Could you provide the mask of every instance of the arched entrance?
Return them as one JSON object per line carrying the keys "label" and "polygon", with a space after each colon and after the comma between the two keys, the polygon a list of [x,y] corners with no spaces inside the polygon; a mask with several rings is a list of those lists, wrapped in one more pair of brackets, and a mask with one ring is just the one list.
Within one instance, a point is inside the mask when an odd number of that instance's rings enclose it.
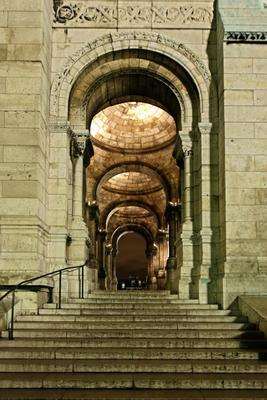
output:
{"label": "arched entrance", "polygon": [[116,259],[116,272],[118,283],[118,289],[130,289],[145,288],[147,287],[148,267],[148,263],[146,255],[146,242],[144,237],[136,232],[126,232],[119,237],[118,242],[118,249]]}
{"label": "arched entrance", "polygon": [[[86,231],[73,221],[84,220],[89,231],[91,260],[96,259],[94,265],[98,265],[98,280],[105,281],[107,273],[106,253],[114,251],[110,242],[111,233],[124,223],[138,222],[150,227],[155,242],[159,243],[164,235],[169,244],[166,264],[158,267],[166,269],[167,278],[166,287],[183,298],[199,298],[201,302],[207,302],[210,283],[209,269],[214,267],[212,256],[212,244],[214,228],[211,216],[212,200],[212,190],[210,168],[211,139],[210,135],[212,111],[209,107],[210,76],[201,61],[183,45],[156,34],[127,33],[106,36],[87,45],[75,54],[55,80],[52,92],[51,112],[57,119],[66,118],[70,123],[72,148],[77,149],[81,142],[86,143],[80,154],[85,154],[86,161],[83,171],[78,155],[75,160],[74,183],[82,177],[86,185],[83,198],[77,184],[71,194],[73,207],[70,227],[73,237],[77,236],[77,249],[72,243],[71,260],[77,259],[78,243]],[[127,201],[137,201],[138,205],[117,207]],[[82,198],[88,206],[81,208]],[[123,129],[130,122],[131,129]],[[140,206],[147,203],[150,209]],[[213,285],[217,286],[216,276]]]}

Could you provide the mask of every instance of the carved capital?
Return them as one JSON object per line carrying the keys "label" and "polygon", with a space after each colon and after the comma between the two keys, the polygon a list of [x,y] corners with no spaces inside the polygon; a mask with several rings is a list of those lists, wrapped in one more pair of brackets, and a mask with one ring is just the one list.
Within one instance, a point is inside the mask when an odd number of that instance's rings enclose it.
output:
{"label": "carved capital", "polygon": [[183,154],[184,158],[188,158],[192,156],[193,155],[192,144],[191,142],[185,142],[187,143],[183,143],[182,147],[183,151]]}
{"label": "carved capital", "polygon": [[212,124],[208,122],[203,122],[205,123],[200,123],[198,124],[199,130],[202,136],[203,135],[210,135],[212,130]]}
{"label": "carved capital", "polygon": [[86,146],[86,142],[88,138],[89,134],[88,130],[87,130],[83,132],[76,132],[72,131],[71,134],[71,144],[70,142],[71,149],[70,147],[71,154],[71,158],[78,158],[83,156]]}
{"label": "carved capital", "polygon": [[112,254],[112,244],[109,243],[105,245],[105,255],[108,256]]}
{"label": "carved capital", "polygon": [[166,210],[165,214],[168,221],[174,221],[176,217],[180,216],[181,214],[181,204],[177,203],[175,203],[169,202],[166,208]]}
{"label": "carved capital", "polygon": [[89,212],[89,216],[90,220],[98,220],[99,218],[99,208],[96,202],[95,201],[90,204],[87,204]]}
{"label": "carved capital", "polygon": [[97,231],[100,241],[103,242],[105,241],[107,235],[107,231],[103,229],[99,228],[101,229],[98,229],[98,233]]}

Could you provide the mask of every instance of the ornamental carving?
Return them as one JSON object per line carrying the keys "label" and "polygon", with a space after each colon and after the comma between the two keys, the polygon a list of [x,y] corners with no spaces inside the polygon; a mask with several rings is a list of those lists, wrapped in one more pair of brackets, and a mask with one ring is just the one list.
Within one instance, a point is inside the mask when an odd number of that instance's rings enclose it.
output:
{"label": "ornamental carving", "polygon": [[117,6],[116,4],[107,5],[95,4],[94,2],[82,1],[75,1],[67,0],[55,5],[55,22],[59,24],[65,24],[71,21],[76,24],[103,25],[103,26],[114,23],[124,24],[126,25],[130,23],[139,24],[153,24],[157,25],[166,24],[196,24],[210,23],[212,19],[212,10],[199,5],[185,4],[174,6],[157,6],[153,5],[149,6],[133,6],[130,4]]}
{"label": "ornamental carving", "polygon": [[259,43],[267,42],[267,32],[253,32],[249,31],[249,32],[232,31],[230,32],[226,32],[225,35],[225,41],[229,43],[234,42],[241,42],[256,43],[261,42]]}
{"label": "ornamental carving", "polygon": [[71,131],[70,136],[71,136],[70,147],[70,154],[72,159],[78,158],[81,156],[83,156],[86,148],[86,142],[89,134],[88,131],[83,132],[79,133],[74,133],[76,132]]}
{"label": "ornamental carving", "polygon": [[196,69],[202,76],[207,83],[210,81],[210,74],[205,65],[197,55],[183,44],[175,41],[169,38],[167,38],[157,33],[145,32],[124,32],[120,33],[108,34],[86,44],[73,54],[67,61],[60,72],[56,76],[53,82],[51,93],[52,97],[51,106],[52,115],[57,112],[56,108],[60,90],[62,84],[67,77],[69,77],[71,69],[74,65],[82,56],[99,47],[118,42],[134,40],[138,40],[156,43],[164,45],[173,49],[187,58],[195,65]]}
{"label": "ornamental carving", "polygon": [[49,126],[50,132],[63,133],[69,133],[70,131],[70,126],[69,122],[64,119],[61,120],[56,118],[55,119],[51,119],[50,122]]}

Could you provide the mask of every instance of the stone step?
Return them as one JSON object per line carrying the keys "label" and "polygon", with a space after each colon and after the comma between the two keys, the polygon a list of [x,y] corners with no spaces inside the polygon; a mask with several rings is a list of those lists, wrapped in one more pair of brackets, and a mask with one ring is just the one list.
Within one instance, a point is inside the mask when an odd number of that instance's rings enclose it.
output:
{"label": "stone step", "polygon": [[[17,316],[16,319],[17,322],[53,322],[53,321],[58,323],[63,322],[101,322],[99,321],[108,322],[151,322],[155,321],[155,316],[147,315],[133,315],[132,316],[130,312],[128,315],[105,315],[101,314],[95,315],[81,315],[77,316],[67,315],[36,315],[26,316],[28,315]],[[239,322],[246,322],[248,319],[233,316],[199,315],[194,316],[190,315],[183,316],[179,315],[158,315],[156,318],[157,322],[212,322],[220,322],[224,323]]]}
{"label": "stone step", "polygon": [[134,303],[149,304],[151,303],[156,304],[179,304],[184,305],[188,304],[193,305],[197,305],[199,300],[180,300],[177,298],[164,298],[132,297],[102,297],[104,298],[98,297],[90,297],[86,299],[72,299],[70,304],[89,304],[106,303],[108,302],[111,306],[113,303],[136,304]]}
{"label": "stone step", "polygon": [[100,315],[98,314],[105,315],[152,315],[150,316],[168,315],[173,316],[171,315],[183,316],[187,315],[214,316],[228,316],[231,314],[231,310],[195,309],[181,309],[179,308],[163,309],[159,307],[154,309],[153,307],[148,309],[144,308],[137,309],[133,308],[128,309],[126,308],[101,308],[101,313],[99,308],[89,308],[89,307],[85,309],[74,308],[74,309],[69,308],[57,309],[53,308],[49,308],[39,309],[39,315]]}
{"label": "stone step", "polygon": [[107,296],[151,296],[151,295],[160,297],[163,296],[178,296],[174,294],[171,295],[171,292],[168,290],[148,290],[150,289],[144,290],[118,290],[113,292],[113,291],[102,290],[98,289],[100,290],[95,290],[88,296],[102,296],[100,295]]}
{"label": "stone step", "polygon": [[188,389],[180,390],[153,389],[148,390],[122,389],[113,389],[112,391],[103,389],[96,390],[92,389],[72,389],[70,388],[66,389],[6,389],[0,392],[0,399],[9,400],[100,400],[151,400],[155,399],[160,400],[236,400],[267,400],[267,390],[247,389],[211,390],[213,389],[201,390]]}
{"label": "stone step", "polygon": [[158,347],[165,348],[224,348],[235,349],[246,348],[250,349],[257,348],[267,348],[267,340],[256,339],[252,340],[226,339],[212,339],[214,338],[203,339],[199,338],[195,339],[177,339],[155,338],[140,339],[134,338],[90,338],[90,340],[85,340],[78,338],[64,338],[56,339],[28,338],[20,339],[18,338],[14,341],[4,340],[0,340],[0,348],[19,347],[56,347],[93,348],[97,347],[102,348],[108,347],[129,348],[127,347],[152,348]]}
{"label": "stone step", "polygon": [[31,359],[91,359],[108,359],[110,360],[115,359],[119,360],[128,359],[173,360],[202,360],[223,359],[238,360],[236,359],[251,360],[267,360],[267,349],[220,349],[214,348],[202,349],[198,348],[193,349],[169,348],[103,348],[87,348],[83,347],[79,348],[63,347],[54,348],[42,347],[12,347],[8,348],[0,348],[0,359],[14,359],[18,358]]}
{"label": "stone step", "polygon": [[177,373],[238,373],[242,374],[249,373],[267,373],[267,363],[263,361],[247,360],[235,360],[234,365],[232,360],[210,360],[206,361],[200,360],[184,360],[180,362],[176,360],[148,360],[144,359],[134,360],[119,360],[115,359],[111,360],[91,360],[77,359],[73,360],[59,359],[55,360],[39,359],[27,359],[26,363],[24,358],[16,359],[1,360],[0,367],[0,372],[11,372],[15,373],[22,372],[80,372],[105,373],[117,372],[124,373],[149,373],[153,372],[158,373],[162,372]]}
{"label": "stone step", "polygon": [[[183,310],[193,309],[196,310],[201,309],[210,310],[218,310],[218,305],[196,304],[191,304],[159,303],[155,303],[149,302],[146,304],[133,302],[131,303],[126,303],[122,301],[121,302],[115,303],[104,302],[102,303],[80,303],[82,304],[76,303],[62,303],[61,308],[64,309],[123,309],[147,309],[145,310],[152,309],[164,309],[174,310],[172,309]],[[58,304],[54,303],[52,304],[44,304],[43,308],[52,309],[56,309]]]}
{"label": "stone step", "polygon": [[159,291],[139,290],[129,290],[125,291],[95,291],[90,294],[88,298],[108,298],[108,299],[116,297],[124,297],[122,298],[131,297],[140,297],[159,298],[172,297],[178,299],[178,295],[170,294],[170,291],[166,290]]}
{"label": "stone step", "polygon": [[103,374],[91,373],[31,373],[0,373],[0,388],[37,388],[55,388],[102,389],[198,389],[267,389],[267,374],[253,374],[249,373],[245,374],[221,373],[212,374],[198,373],[107,373]]}
{"label": "stone step", "polygon": [[[39,330],[46,329],[71,329],[75,328],[77,331],[81,329],[127,329],[147,329],[151,328],[151,321],[131,321],[111,322],[107,321],[77,322],[76,323],[64,321],[60,322],[52,321],[54,322],[44,321],[34,321],[34,316],[30,322],[15,322],[14,325],[15,329],[36,329],[37,325]],[[193,322],[172,322],[168,321],[160,322],[153,322],[153,329],[155,330],[159,329],[164,330],[175,329],[180,330],[198,330],[205,329],[216,330],[220,329],[223,330],[227,329],[242,330],[253,328],[254,324],[231,322]]]}
{"label": "stone step", "polygon": [[[224,338],[222,339],[233,338],[242,340],[249,339],[262,338],[264,337],[263,333],[255,330],[246,330],[242,331],[238,329],[203,329],[199,330],[187,329],[183,329],[179,330],[175,329],[118,329],[79,329],[78,331],[75,329],[63,329],[59,328],[49,329],[44,329],[40,330],[37,326],[37,328],[25,329],[15,329],[14,334],[15,338],[78,338],[82,339],[97,338],[167,338],[165,339],[178,338],[182,339],[191,338]],[[1,335],[5,338],[8,337],[8,331],[4,331]]]}

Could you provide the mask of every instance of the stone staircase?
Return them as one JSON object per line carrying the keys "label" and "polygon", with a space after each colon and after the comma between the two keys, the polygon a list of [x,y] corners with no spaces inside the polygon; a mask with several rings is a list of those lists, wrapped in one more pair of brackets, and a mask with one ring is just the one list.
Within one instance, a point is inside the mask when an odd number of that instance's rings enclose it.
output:
{"label": "stone staircase", "polygon": [[238,319],[227,310],[219,310],[216,305],[201,305],[195,300],[182,301],[167,292],[132,291],[128,292],[96,292],[87,299],[81,300],[75,299],[58,310],[54,304],[47,304],[39,311],[39,315],[17,316],[15,324],[15,341],[8,341],[3,337],[0,341],[0,399],[13,399],[155,399],[240,399],[267,399],[267,343],[264,339],[263,334],[245,320]]}

